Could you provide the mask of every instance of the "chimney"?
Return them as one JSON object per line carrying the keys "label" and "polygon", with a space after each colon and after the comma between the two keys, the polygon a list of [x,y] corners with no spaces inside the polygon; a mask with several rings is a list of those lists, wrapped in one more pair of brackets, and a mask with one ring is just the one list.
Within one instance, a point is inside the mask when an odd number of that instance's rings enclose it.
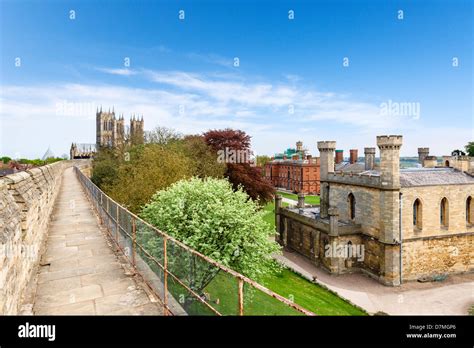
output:
{"label": "chimney", "polygon": [[338,164],[342,162],[343,162],[343,150],[336,150],[335,152],[336,156],[335,159],[335,163]]}
{"label": "chimney", "polygon": [[372,147],[366,147],[365,149],[364,147],[365,163],[365,170],[373,170],[375,165],[375,157],[376,149]]}
{"label": "chimney", "polygon": [[292,160],[296,161],[299,160],[299,155],[295,154],[293,155],[292,156]]}
{"label": "chimney", "polygon": [[418,148],[418,153],[419,163],[423,165],[424,161],[424,160],[429,154],[429,148]]}
{"label": "chimney", "polygon": [[357,162],[358,158],[358,150],[356,149],[351,149],[350,152],[350,164],[353,164]]}

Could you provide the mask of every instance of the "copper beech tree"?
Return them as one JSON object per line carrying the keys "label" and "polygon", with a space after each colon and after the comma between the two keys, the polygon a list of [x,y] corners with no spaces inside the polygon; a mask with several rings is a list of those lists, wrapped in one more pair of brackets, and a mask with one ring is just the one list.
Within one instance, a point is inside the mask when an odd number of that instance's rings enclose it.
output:
{"label": "copper beech tree", "polygon": [[[263,204],[272,200],[275,191],[272,185],[262,176],[262,168],[255,166],[252,161],[248,161],[235,163],[229,160],[226,164],[225,176],[231,183],[235,191],[240,185],[250,197],[253,201],[258,201]],[[245,152],[250,153],[251,137],[243,131],[228,128],[220,130],[210,130],[203,134],[205,141],[216,153],[224,151]]]}

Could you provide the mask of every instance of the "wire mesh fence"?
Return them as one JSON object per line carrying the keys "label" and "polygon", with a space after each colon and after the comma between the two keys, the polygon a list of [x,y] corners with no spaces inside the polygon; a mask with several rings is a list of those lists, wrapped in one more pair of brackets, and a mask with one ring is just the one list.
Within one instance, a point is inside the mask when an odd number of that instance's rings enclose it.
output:
{"label": "wire mesh fence", "polygon": [[168,315],[315,315],[313,313],[244,276],[222,265],[192,249],[151,225],[126,209],[110,198],[75,166],[75,172],[103,225],[116,245],[148,286],[161,300]]}

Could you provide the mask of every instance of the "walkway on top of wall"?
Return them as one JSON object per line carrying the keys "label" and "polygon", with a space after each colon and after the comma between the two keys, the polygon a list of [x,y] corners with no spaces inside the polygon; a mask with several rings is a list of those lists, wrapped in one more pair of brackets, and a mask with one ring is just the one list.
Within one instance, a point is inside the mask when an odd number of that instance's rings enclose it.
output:
{"label": "walkway on top of wall", "polygon": [[68,168],[63,174],[61,186],[54,208],[44,251],[41,259],[36,281],[28,299],[22,308],[32,307],[32,314],[41,315],[95,315],[133,315],[137,314],[154,315],[163,315],[162,305],[138,282],[133,277],[133,272],[115,251],[100,226],[97,218],[72,168]]}

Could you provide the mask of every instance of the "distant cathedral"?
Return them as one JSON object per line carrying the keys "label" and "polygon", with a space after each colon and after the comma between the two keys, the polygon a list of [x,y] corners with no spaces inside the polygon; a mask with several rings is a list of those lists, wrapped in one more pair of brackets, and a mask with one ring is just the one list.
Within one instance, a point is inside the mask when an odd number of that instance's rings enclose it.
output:
{"label": "distant cathedral", "polygon": [[134,115],[130,119],[130,125],[128,129],[126,128],[123,115],[116,117],[114,110],[106,112],[101,109],[96,112],[96,144],[86,144],[72,143],[70,151],[70,159],[89,158],[93,157],[98,150],[105,147],[112,148],[116,148],[128,144],[136,145],[144,143],[144,123],[143,116],[139,117]]}
{"label": "distant cathedral", "polygon": [[[120,115],[117,119],[114,111],[105,112],[100,109],[96,114],[96,148],[105,147],[117,147],[126,143],[127,139],[126,135],[123,115]],[[130,128],[128,140],[131,144],[140,144],[144,142],[144,124],[143,115],[141,118],[132,116],[130,120]]]}

